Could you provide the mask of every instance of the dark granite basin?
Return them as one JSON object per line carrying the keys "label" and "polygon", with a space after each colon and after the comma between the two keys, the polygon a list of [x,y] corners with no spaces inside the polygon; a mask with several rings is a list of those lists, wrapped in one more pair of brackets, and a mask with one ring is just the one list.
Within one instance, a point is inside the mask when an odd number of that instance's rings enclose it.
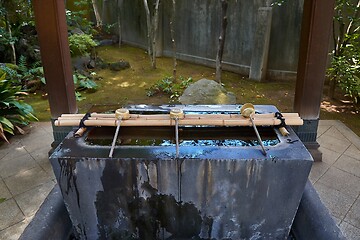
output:
{"label": "dark granite basin", "polygon": [[[54,152],[50,158],[62,195],[64,202],[72,223],[74,236],[81,239],[277,239],[287,239],[292,228],[295,236],[300,240],[305,228],[298,226],[297,222],[304,225],[309,219],[306,207],[321,208],[321,202],[312,204],[313,192],[305,201],[303,193],[312,162],[311,156],[293,131],[289,127],[290,137],[283,137],[276,127],[267,127],[259,129],[266,143],[267,156],[263,156],[250,130],[246,128],[209,128],[201,128],[202,133],[196,133],[191,129],[183,129],[182,141],[186,143],[181,146],[180,155],[176,157],[170,129],[158,130],[159,136],[150,129],[141,131],[126,128],[112,158],[107,157],[110,147],[106,144],[97,143],[91,132],[80,138],[74,138],[72,132]],[[239,106],[179,106],[190,112],[234,113],[239,111]],[[149,107],[143,105],[130,107],[131,111],[140,112],[167,112],[172,106]],[[255,106],[259,113],[277,112],[276,108],[272,106]],[[54,232],[60,237],[66,237],[67,233],[61,234],[51,226],[47,231]],[[61,212],[64,226],[68,226],[66,216]],[[331,234],[340,234],[337,228],[331,228]],[[322,228],[316,225],[316,229],[311,230],[311,234]],[[53,195],[59,195],[59,190],[54,190]],[[23,236],[33,233],[25,231]],[[311,187],[309,183],[307,187],[311,193]],[[316,213],[311,209],[311,217]],[[192,141],[191,136],[197,134]],[[155,140],[162,139],[160,143]]]}

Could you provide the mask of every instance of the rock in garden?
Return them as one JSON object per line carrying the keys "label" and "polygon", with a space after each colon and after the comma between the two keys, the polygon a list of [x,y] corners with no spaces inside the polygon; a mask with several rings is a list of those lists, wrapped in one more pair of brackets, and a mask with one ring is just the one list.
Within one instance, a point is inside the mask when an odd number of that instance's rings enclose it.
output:
{"label": "rock in garden", "polygon": [[81,57],[76,57],[72,58],[72,64],[75,70],[86,70],[87,66],[87,65],[91,60],[90,56],[79,56]]}
{"label": "rock in garden", "polygon": [[236,99],[235,95],[231,92],[227,92],[225,88],[220,84],[213,80],[202,79],[192,84],[185,90],[183,94],[178,100],[183,104],[236,104]]}
{"label": "rock in garden", "polygon": [[115,71],[120,71],[125,69],[130,68],[130,66],[129,62],[121,60],[117,62],[109,63],[109,66],[110,70]]}

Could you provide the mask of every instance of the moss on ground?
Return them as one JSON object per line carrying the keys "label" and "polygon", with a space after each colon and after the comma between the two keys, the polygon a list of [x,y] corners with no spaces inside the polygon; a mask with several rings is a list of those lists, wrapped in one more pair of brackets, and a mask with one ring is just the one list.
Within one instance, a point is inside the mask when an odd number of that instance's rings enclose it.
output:
{"label": "moss on ground", "polygon": [[[146,96],[146,90],[157,81],[167,76],[171,76],[173,60],[170,58],[161,57],[157,59],[157,69],[151,69],[149,57],[143,49],[126,46],[119,47],[111,46],[97,48],[98,56],[109,62],[124,60],[130,62],[131,68],[117,72],[106,69],[97,71],[97,75],[103,79],[96,82],[101,86],[95,93],[85,92],[81,93],[86,99],[78,103],[79,112],[86,112],[89,108],[95,104],[110,104],[119,106],[129,104],[165,104],[169,102],[168,96],[157,95],[152,97]],[[293,107],[295,87],[295,81],[282,81],[259,83],[248,80],[246,77],[233,73],[224,71],[222,81],[228,91],[232,91],[237,96],[237,103],[241,103],[250,102],[256,104],[269,104],[277,106],[282,112],[289,112],[293,111]],[[211,79],[215,79],[215,69],[199,65],[178,61],[177,76],[191,77],[196,81],[203,78]],[[360,134],[359,114],[353,114],[349,113],[337,114],[329,112],[325,109],[322,109],[321,119],[337,119],[343,121],[358,135]],[[26,102],[32,105],[40,121],[47,121],[50,117],[50,112],[49,105],[45,98],[39,94],[27,97]]]}

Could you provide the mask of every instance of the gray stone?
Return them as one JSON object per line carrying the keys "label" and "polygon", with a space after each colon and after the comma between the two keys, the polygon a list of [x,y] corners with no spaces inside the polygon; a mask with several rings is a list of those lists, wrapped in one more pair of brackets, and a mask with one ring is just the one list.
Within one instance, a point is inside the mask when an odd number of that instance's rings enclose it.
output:
{"label": "gray stone", "polygon": [[342,222],[340,225],[340,227],[342,231],[348,240],[356,240],[360,239],[360,229],[355,227],[350,224],[349,224],[346,222]]}
{"label": "gray stone", "polygon": [[313,184],[319,180],[321,176],[323,176],[326,171],[330,168],[330,165],[324,162],[318,161],[313,163],[309,177],[310,180]]}
{"label": "gray stone", "polygon": [[29,170],[10,177],[3,180],[12,194],[15,195],[25,192],[29,190],[45,183],[51,181],[51,176],[47,173],[41,168],[40,167],[36,167]]}
{"label": "gray stone", "polygon": [[340,219],[343,219],[355,201],[356,198],[345,194],[343,194],[339,191],[322,184],[323,183],[315,182],[314,186],[320,197],[324,205],[328,208],[332,215]]}
{"label": "gray stone", "polygon": [[352,158],[345,155],[343,155],[335,162],[334,166],[342,170],[352,174],[358,177],[360,177],[360,161],[357,160]]}
{"label": "gray stone", "polygon": [[349,223],[358,228],[360,228],[360,199],[357,199],[355,203],[353,205],[350,210],[347,214],[344,220]]}
{"label": "gray stone", "polygon": [[80,71],[78,70],[86,71],[87,66],[88,64],[91,60],[90,56],[79,56],[81,57],[76,57],[72,58],[72,64],[75,70]]}
{"label": "gray stone", "polygon": [[17,205],[13,199],[10,199],[0,204],[0,213],[1,211],[0,218],[0,230],[2,230],[19,222],[23,220],[24,218],[24,216]]}
{"label": "gray stone", "polygon": [[15,198],[15,200],[18,205],[22,211],[25,215],[25,217],[29,217],[35,214],[46,197],[52,189],[54,187],[55,183],[51,181],[50,181],[21,194],[17,195]]}
{"label": "gray stone", "polygon": [[355,197],[359,196],[360,190],[360,178],[351,174],[347,172],[345,172],[334,167],[332,167],[319,179],[319,183],[323,183],[322,184],[337,190],[342,193]]}
{"label": "gray stone", "polygon": [[231,92],[227,92],[225,88],[220,84],[212,80],[202,79],[192,84],[185,90],[183,94],[178,100],[183,104],[236,104],[236,99],[235,95]]}
{"label": "gray stone", "polygon": [[73,28],[75,29],[71,30],[72,35],[73,34],[84,35],[85,33],[79,28]]}
{"label": "gray stone", "polygon": [[130,68],[130,66],[129,62],[123,60],[119,60],[121,61],[110,63],[109,62],[109,66],[110,70],[115,71],[120,71],[125,69]]}

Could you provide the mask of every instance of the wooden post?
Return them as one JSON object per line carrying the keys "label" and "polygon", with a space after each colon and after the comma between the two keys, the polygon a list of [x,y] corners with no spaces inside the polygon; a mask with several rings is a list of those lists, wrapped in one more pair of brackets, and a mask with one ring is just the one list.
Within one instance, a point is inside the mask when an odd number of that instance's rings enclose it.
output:
{"label": "wooden post", "polygon": [[33,4],[35,15],[36,27],[40,44],[41,55],[46,81],[46,86],[49,97],[50,109],[52,118],[56,118],[63,113],[76,113],[77,109],[72,71],[67,28],[66,22],[64,1],[60,0],[34,0]]}
{"label": "wooden post", "polygon": [[[304,125],[295,129],[300,138],[310,150],[320,147],[316,141],[318,122],[320,111],[320,107],[327,63],[332,21],[334,13],[335,0],[305,0],[302,24],[300,49],[294,105],[294,111],[298,112],[304,120]],[[312,155],[317,160],[321,160],[321,153]]]}
{"label": "wooden post", "polygon": [[[44,68],[44,73],[46,81],[46,87],[48,94],[48,98],[50,106],[51,116],[53,120],[58,117],[63,113],[77,113],[77,108],[74,85],[72,74],[72,68],[69,48],[67,26],[65,14],[65,6],[63,0],[34,0],[33,5],[35,16],[35,20],[40,46],[42,63]],[[61,141],[68,129],[61,129],[57,127],[53,127],[54,131],[55,145]]]}

